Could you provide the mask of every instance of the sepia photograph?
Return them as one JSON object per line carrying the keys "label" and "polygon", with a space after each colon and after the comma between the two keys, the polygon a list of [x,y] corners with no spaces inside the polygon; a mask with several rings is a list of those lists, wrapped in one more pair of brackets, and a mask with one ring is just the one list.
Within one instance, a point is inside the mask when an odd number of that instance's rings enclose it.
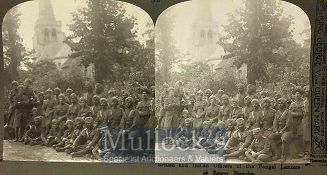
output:
{"label": "sepia photograph", "polygon": [[164,11],[159,17],[155,26],[155,89],[156,96],[155,110],[158,121],[155,159],[157,163],[291,163],[309,163],[311,140],[310,92],[309,88],[310,71],[311,28],[309,19],[305,12],[297,6],[288,2],[277,0],[192,0],[173,5]]}
{"label": "sepia photograph", "polygon": [[154,59],[154,24],[150,16],[142,9],[132,4],[114,0],[36,0],[19,4],[8,11],[3,20],[2,31],[5,76],[0,81],[5,85],[5,105],[1,106],[5,112],[3,151],[3,161],[42,161],[65,162],[113,162],[117,163],[132,162],[153,162],[154,154],[154,130],[155,126],[154,103],[155,64]]}

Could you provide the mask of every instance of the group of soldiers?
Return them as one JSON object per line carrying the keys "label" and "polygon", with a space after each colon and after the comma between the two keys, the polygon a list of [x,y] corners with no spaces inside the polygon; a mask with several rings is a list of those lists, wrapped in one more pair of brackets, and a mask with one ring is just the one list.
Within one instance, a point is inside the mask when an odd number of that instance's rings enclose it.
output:
{"label": "group of soldiers", "polygon": [[309,86],[293,86],[289,89],[278,91],[263,90],[257,93],[256,86],[251,84],[247,85],[241,84],[237,85],[237,93],[233,95],[227,94],[222,90],[214,92],[210,89],[203,90],[196,89],[193,93],[183,85],[183,82],[177,81],[172,87],[167,84],[163,84],[160,99],[160,110],[158,113],[158,124],[159,128],[163,128],[162,144],[169,145],[174,145],[181,148],[204,149],[210,154],[218,154],[227,159],[230,158],[254,162],[269,162],[279,160],[283,162],[291,158],[299,158],[308,159],[310,148],[310,124],[309,101]]}
{"label": "group of soldiers", "polygon": [[[129,139],[122,141],[120,145],[114,149],[109,146],[104,149],[103,145],[108,145],[101,141],[101,131],[106,129],[110,131],[110,137],[117,139],[120,133],[124,133],[126,138],[131,137],[135,138],[139,137],[146,141],[143,136],[147,128],[154,128],[156,121],[154,115],[154,93],[151,89],[144,86],[135,87],[134,92],[128,92],[124,90],[113,88],[106,92],[102,83],[96,83],[95,86],[88,86],[86,92],[82,94],[75,93],[73,89],[69,88],[63,91],[59,88],[47,89],[43,92],[37,92],[32,89],[32,81],[28,78],[22,83],[13,80],[9,95],[7,115],[5,122],[5,130],[7,139],[11,139],[15,142],[23,142],[27,145],[42,145],[52,147],[59,152],[65,152],[69,154],[73,157],[78,156],[89,155],[96,159],[100,159],[101,150],[107,150],[107,152],[116,152],[123,146],[129,148],[131,144]],[[10,138],[10,131],[13,131],[12,138]],[[141,151],[140,154],[145,153]]]}

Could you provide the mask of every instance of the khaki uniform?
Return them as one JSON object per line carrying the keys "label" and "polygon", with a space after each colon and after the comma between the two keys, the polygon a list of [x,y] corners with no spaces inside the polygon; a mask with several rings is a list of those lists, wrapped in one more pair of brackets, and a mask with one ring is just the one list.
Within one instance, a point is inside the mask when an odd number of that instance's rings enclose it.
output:
{"label": "khaki uniform", "polygon": [[103,109],[99,110],[97,114],[95,119],[96,127],[99,128],[106,127],[108,124],[109,119],[111,114],[111,110],[107,108],[105,109]]}
{"label": "khaki uniform", "polygon": [[193,112],[194,110],[194,114],[193,127],[195,128],[199,128],[201,127],[205,116],[205,111],[206,103],[203,99],[202,101],[196,101],[194,105]]}
{"label": "khaki uniform", "polygon": [[221,106],[221,107],[218,120],[226,121],[228,119],[232,118],[231,113],[232,115],[232,107],[230,105],[224,106],[225,105]]}
{"label": "khaki uniform", "polygon": [[205,120],[208,120],[213,119],[217,117],[218,117],[219,113],[219,111],[220,107],[218,106],[210,106],[212,105],[208,106],[205,110]]}
{"label": "khaki uniform", "polygon": [[165,101],[164,105],[165,113],[164,122],[164,126],[165,128],[178,127],[179,125],[179,109],[180,101],[175,97],[171,98],[167,98]]}
{"label": "khaki uniform", "polygon": [[76,117],[78,117],[78,112],[79,114],[80,108],[81,108],[79,104],[75,103],[77,104],[73,104],[69,105],[68,111],[67,114],[67,118],[72,119],[70,120],[75,120]]}
{"label": "khaki uniform", "polygon": [[51,123],[51,121],[53,118],[54,113],[55,109],[56,102],[55,99],[48,99],[46,100],[45,100],[42,107],[44,112],[44,117],[42,119],[42,127],[49,127]]}
{"label": "khaki uniform", "polygon": [[311,119],[310,114],[310,104],[309,104],[310,102],[308,98],[306,98],[304,102],[304,116],[302,120],[303,133],[303,137],[304,141],[309,141],[307,142],[311,141],[311,122],[310,117]]}
{"label": "khaki uniform", "polygon": [[244,118],[247,122],[249,118],[251,113],[253,110],[253,108],[251,104],[250,106],[246,106],[243,108],[242,109],[243,118]]}
{"label": "khaki uniform", "polygon": [[267,129],[272,128],[274,119],[275,119],[275,115],[276,111],[274,109],[270,108],[266,109],[262,109],[261,114],[258,119],[257,123],[258,123],[260,128]]}

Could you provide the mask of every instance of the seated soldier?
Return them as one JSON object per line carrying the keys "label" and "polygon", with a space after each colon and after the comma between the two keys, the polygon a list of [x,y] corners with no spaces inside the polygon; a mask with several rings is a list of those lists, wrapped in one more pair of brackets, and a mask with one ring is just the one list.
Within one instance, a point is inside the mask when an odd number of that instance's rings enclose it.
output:
{"label": "seated soldier", "polygon": [[30,127],[25,134],[25,136],[24,140],[25,144],[30,144],[31,146],[39,144],[43,143],[42,142],[41,134],[42,134],[42,117],[40,116],[38,116],[34,118],[34,122],[33,123]]}
{"label": "seated soldier", "polygon": [[216,126],[217,127],[212,128],[212,136],[208,136],[211,137],[212,137],[213,143],[212,145],[206,148],[209,154],[222,153],[224,147],[226,143],[227,137],[226,127],[224,122],[223,121],[219,121]]}
{"label": "seated soldier", "polygon": [[244,154],[249,145],[251,144],[252,140],[252,133],[248,132],[250,131],[245,130],[245,120],[242,118],[240,118],[236,120],[237,126],[238,129],[236,130],[228,140],[224,148],[227,154],[223,155],[225,156],[225,158],[235,157],[239,157],[240,159],[244,159]]}
{"label": "seated soldier", "polygon": [[204,121],[203,124],[202,130],[200,131],[196,137],[196,142],[194,146],[196,147],[194,148],[205,149],[210,147],[214,144],[212,138],[213,137],[209,137],[212,135],[211,132],[210,126],[211,122],[209,121]]}
{"label": "seated soldier", "polygon": [[225,124],[223,121],[219,121],[217,124],[217,127],[218,129],[215,134],[214,141],[216,148],[219,148],[220,149],[224,147],[227,141],[226,129]]}
{"label": "seated soldier", "polygon": [[65,151],[69,153],[71,153],[72,144],[74,143],[75,139],[79,136],[81,132],[84,128],[83,127],[84,123],[85,123],[83,118],[79,117],[78,116],[75,120],[75,125],[74,123],[75,128],[73,132],[69,138],[70,139],[66,141],[64,147],[58,147],[57,146],[56,151],[60,152]]}
{"label": "seated soldier", "polygon": [[253,109],[251,113],[249,115],[248,119],[246,121],[247,125],[246,128],[249,129],[253,129],[259,127],[259,123],[257,122],[260,120],[258,120],[260,116],[262,113],[260,106],[260,103],[258,99],[253,99],[251,102]]}
{"label": "seated soldier", "polygon": [[246,157],[252,162],[267,162],[271,161],[272,154],[271,147],[269,139],[263,136],[260,128],[256,128],[252,130],[254,138],[251,144],[245,153]]}
{"label": "seated soldier", "polygon": [[196,142],[195,141],[195,138],[194,133],[192,128],[192,124],[193,124],[192,118],[189,118],[185,120],[185,126],[181,128],[181,131],[176,134],[175,138],[176,146],[179,147],[184,148],[188,148],[192,147],[192,143]]}
{"label": "seated soldier", "polygon": [[[231,108],[232,106],[231,111],[231,115],[233,119],[243,118],[242,109],[243,108],[239,107],[239,105],[236,99],[232,99],[231,102]],[[243,99],[242,100],[243,102]]]}
{"label": "seated soldier", "polygon": [[[279,159],[281,155],[282,157],[282,161],[285,161],[288,155],[289,151],[289,145],[291,142],[293,138],[293,119],[292,115],[290,111],[287,107],[287,100],[284,98],[280,98],[278,101],[279,105],[279,109],[276,113],[276,115],[273,126],[273,132],[269,137],[273,151],[275,155],[272,160],[276,160]],[[282,147],[281,154],[279,149],[278,148],[278,144],[279,144],[282,143]]]}
{"label": "seated soldier", "polygon": [[85,127],[83,130],[75,140],[72,146],[71,151],[71,155],[72,157],[81,156],[87,154],[91,154],[93,149],[96,145],[99,139],[99,131],[94,126],[94,121],[92,117],[88,117],[86,118],[85,119]]}
{"label": "seated soldier", "polygon": [[51,146],[55,144],[57,144],[57,140],[56,138],[58,134],[60,131],[59,124],[57,119],[53,119],[51,122],[51,127],[48,134],[46,138],[46,140],[44,144],[46,145],[44,146]]}
{"label": "seated soldier", "polygon": [[226,141],[230,138],[231,138],[232,135],[236,129],[235,130],[236,123],[234,119],[229,119],[225,122],[227,126],[226,131]]}
{"label": "seated soldier", "polygon": [[53,144],[53,148],[57,149],[55,148],[59,147],[64,147],[67,141],[68,143],[74,131],[73,121],[71,120],[67,120],[65,124],[65,130],[60,139],[59,143],[54,145]]}
{"label": "seated soldier", "polygon": [[[80,98],[79,102],[80,108],[78,112],[78,117],[81,117],[86,118],[87,115],[91,115],[87,113],[91,112],[91,110],[89,106],[87,104],[86,99],[82,97],[83,98]],[[91,114],[92,116],[92,113]]]}

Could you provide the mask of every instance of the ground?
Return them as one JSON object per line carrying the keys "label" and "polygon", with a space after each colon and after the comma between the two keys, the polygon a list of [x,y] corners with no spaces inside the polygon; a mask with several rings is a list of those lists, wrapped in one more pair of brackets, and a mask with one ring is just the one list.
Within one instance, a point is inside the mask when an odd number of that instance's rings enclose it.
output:
{"label": "ground", "polygon": [[[24,145],[24,143],[10,141],[4,140],[4,160],[19,161],[40,161],[63,162],[97,162],[97,160],[93,160],[88,157],[83,157],[73,158],[69,155],[64,152],[57,152],[52,148],[38,145],[34,146]],[[166,159],[169,162],[164,163],[170,163],[169,161],[173,159],[170,158],[175,158],[175,161],[171,162],[178,162],[178,157],[180,161],[182,157],[186,157],[184,163],[191,163],[187,161],[189,160],[193,163],[208,163],[208,161],[211,163],[218,163],[222,161],[217,155],[213,154],[209,154],[204,150],[193,150],[181,151],[175,148],[170,151],[156,151],[156,156],[158,161]],[[309,163],[301,159],[291,159],[285,163]],[[235,159],[229,159],[224,163],[247,163],[249,162],[242,161]],[[159,149],[160,150],[162,149],[162,145],[158,145]],[[167,146],[168,150],[172,147]],[[273,163],[281,163],[277,161]]]}
{"label": "ground", "polygon": [[4,143],[4,155],[3,159],[5,160],[18,161],[16,160],[23,161],[42,161],[63,162],[92,162],[96,161],[89,158],[73,158],[69,155],[64,152],[57,152],[53,149],[54,148],[37,145],[33,146],[27,145],[21,142],[16,142],[5,140]]}

